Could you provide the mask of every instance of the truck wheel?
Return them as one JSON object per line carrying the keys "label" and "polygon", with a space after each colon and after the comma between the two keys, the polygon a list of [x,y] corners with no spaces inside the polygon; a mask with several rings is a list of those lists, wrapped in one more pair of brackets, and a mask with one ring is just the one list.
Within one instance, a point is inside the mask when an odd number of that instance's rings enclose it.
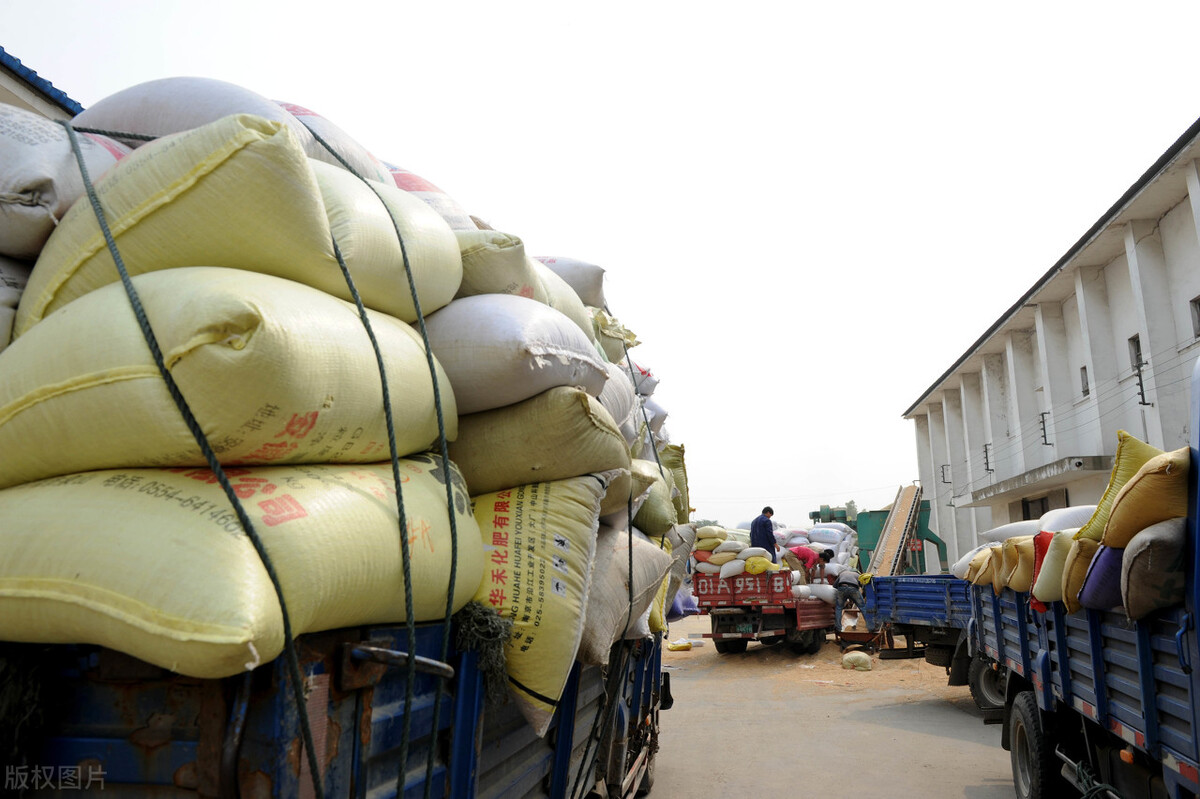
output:
{"label": "truck wheel", "polygon": [[713,643],[718,654],[740,654],[746,651],[748,643],[747,639],[729,639],[717,640]]}
{"label": "truck wheel", "polygon": [[776,636],[767,636],[759,639],[764,646],[772,646],[780,643],[785,640],[785,636],[780,635]]}
{"label": "truck wheel", "polygon": [[653,752],[649,758],[646,769],[643,775],[635,794],[637,796],[644,796],[650,793],[653,787],[654,782],[655,756]]}
{"label": "truck wheel", "polygon": [[950,647],[942,646],[927,646],[925,649],[925,660],[930,664],[936,666],[949,667],[952,663],[954,650]]}
{"label": "truck wheel", "polygon": [[1057,799],[1065,794],[1066,786],[1060,775],[1059,762],[1054,753],[1056,741],[1042,728],[1040,716],[1033,693],[1029,691],[1023,691],[1014,698],[1010,720],[1010,752],[1015,792],[1018,799]]}
{"label": "truck wheel", "polygon": [[994,709],[1003,707],[1005,699],[1005,692],[998,670],[994,669],[979,653],[970,662],[968,674],[968,682],[970,693],[978,708],[982,710]]}
{"label": "truck wheel", "polygon": [[825,635],[820,631],[815,631],[812,635],[812,639],[805,650],[805,654],[816,654],[821,650],[825,642]]}

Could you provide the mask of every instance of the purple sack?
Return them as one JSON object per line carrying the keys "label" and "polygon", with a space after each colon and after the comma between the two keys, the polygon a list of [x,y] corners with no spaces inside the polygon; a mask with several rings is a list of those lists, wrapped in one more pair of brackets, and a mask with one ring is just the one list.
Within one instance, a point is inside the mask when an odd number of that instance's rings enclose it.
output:
{"label": "purple sack", "polygon": [[1106,610],[1122,607],[1121,584],[1122,564],[1124,549],[1100,546],[1091,562],[1082,587],[1079,592],[1078,598],[1082,607],[1099,610]]}

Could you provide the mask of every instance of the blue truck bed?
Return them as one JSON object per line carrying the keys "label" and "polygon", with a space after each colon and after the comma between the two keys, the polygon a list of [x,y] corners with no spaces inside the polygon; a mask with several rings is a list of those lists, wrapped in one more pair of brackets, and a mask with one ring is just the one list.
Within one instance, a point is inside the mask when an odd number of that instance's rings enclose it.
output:
{"label": "blue truck bed", "polygon": [[[307,759],[302,753],[298,715],[282,658],[242,676],[216,680],[189,679],[104,648],[77,646],[41,647],[28,650],[43,676],[38,722],[28,730],[26,766],[8,766],[9,789],[34,797],[89,793],[62,780],[88,781],[107,796],[214,797],[218,796],[301,797],[314,795]],[[576,782],[587,787],[600,782],[638,787],[648,771],[652,780],[659,710],[665,693],[661,675],[661,637],[615,644],[608,671],[576,664],[549,732],[543,739],[536,736],[513,702],[490,707],[484,700],[484,681],[473,653],[455,652],[448,662],[456,673],[443,684],[436,732],[433,727],[437,688],[434,676],[419,671],[409,716],[411,727],[402,796],[409,797],[433,796],[476,797],[569,796]],[[379,648],[406,650],[405,628],[374,628],[302,636],[298,643],[308,711],[326,797],[395,797],[405,712],[405,669],[353,658],[350,650],[366,641]],[[422,624],[417,627],[417,655],[436,660],[441,652],[442,624]]]}

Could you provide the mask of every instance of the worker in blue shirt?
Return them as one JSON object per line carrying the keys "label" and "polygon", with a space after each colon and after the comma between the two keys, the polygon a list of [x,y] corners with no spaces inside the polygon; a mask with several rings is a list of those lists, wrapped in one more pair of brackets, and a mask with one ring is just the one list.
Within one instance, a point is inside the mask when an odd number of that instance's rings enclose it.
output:
{"label": "worker in blue shirt", "polygon": [[774,526],[770,519],[773,515],[773,509],[769,506],[765,506],[760,515],[752,521],[750,531],[750,546],[759,547],[766,549],[773,563],[778,563],[776,552],[777,547],[774,535]]}

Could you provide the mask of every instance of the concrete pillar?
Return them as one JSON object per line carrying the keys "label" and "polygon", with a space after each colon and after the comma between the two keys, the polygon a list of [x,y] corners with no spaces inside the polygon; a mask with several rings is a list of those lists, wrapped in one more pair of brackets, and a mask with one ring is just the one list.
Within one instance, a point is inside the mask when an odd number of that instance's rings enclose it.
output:
{"label": "concrete pillar", "polygon": [[1012,331],[1005,335],[1006,363],[1009,388],[1010,444],[1013,449],[1013,464],[1020,474],[1044,464],[1042,426],[1040,415],[1040,404],[1036,397],[1034,380],[1037,374],[1032,333],[1027,331]]}
{"label": "concrete pillar", "polygon": [[1011,435],[1009,427],[1009,408],[1008,385],[1006,359],[1002,354],[985,355],[982,376],[985,433],[988,446],[987,462],[992,470],[992,481],[998,481],[1014,476],[1018,473],[1013,463],[1012,454],[1015,448],[1011,445]]}
{"label": "concrete pillar", "polygon": [[949,479],[950,455],[947,448],[946,423],[942,404],[934,402],[928,406],[930,448],[933,470],[933,483],[923,484],[925,498],[931,502],[931,519],[936,516],[938,524],[938,535],[947,543],[948,551],[957,545],[957,533],[952,505],[952,485],[943,481],[943,472],[947,472],[945,479]]}
{"label": "concrete pillar", "polygon": [[1075,287],[1080,320],[1084,356],[1091,386],[1088,402],[1079,415],[1079,433],[1081,440],[1089,442],[1091,452],[1102,453],[1114,450],[1120,425],[1117,415],[1111,412],[1122,401],[1116,389],[1118,370],[1107,291],[1103,269],[1096,267],[1081,267],[1075,271]]}
{"label": "concrete pillar", "polygon": [[[1167,417],[1188,418],[1185,392],[1158,394],[1158,380],[1169,379],[1176,355],[1176,334],[1165,258],[1157,222],[1136,220],[1125,225],[1125,243],[1130,279],[1139,321],[1143,358],[1148,364],[1142,371],[1145,400],[1149,405],[1143,406],[1146,422],[1146,442],[1163,449],[1164,437],[1160,414],[1161,402],[1174,400],[1178,405]],[[1156,364],[1162,364],[1163,370],[1156,369]]]}
{"label": "concrete pillar", "polygon": [[1043,401],[1041,410],[1050,412],[1047,418],[1048,436],[1053,445],[1047,449],[1047,462],[1078,453],[1074,407],[1074,377],[1077,381],[1077,369],[1073,370],[1068,360],[1067,338],[1061,303],[1039,303],[1035,311],[1035,336],[1037,343]]}
{"label": "concrete pillar", "polygon": [[950,466],[950,502],[953,508],[956,545],[952,547],[947,540],[947,548],[955,561],[960,553],[966,553],[974,544],[973,514],[969,508],[958,507],[970,500],[970,484],[965,441],[965,424],[960,390],[945,390],[942,395],[942,404],[946,435],[946,445]]}
{"label": "concrete pillar", "polygon": [[[967,453],[967,476],[970,493],[992,484],[994,472],[985,471],[984,444],[989,440],[985,432],[986,418],[981,373],[963,373],[960,380],[960,391],[964,428],[964,440]],[[985,508],[970,509],[970,527],[972,531],[972,540],[977,540],[978,533],[991,529],[991,513]]]}

